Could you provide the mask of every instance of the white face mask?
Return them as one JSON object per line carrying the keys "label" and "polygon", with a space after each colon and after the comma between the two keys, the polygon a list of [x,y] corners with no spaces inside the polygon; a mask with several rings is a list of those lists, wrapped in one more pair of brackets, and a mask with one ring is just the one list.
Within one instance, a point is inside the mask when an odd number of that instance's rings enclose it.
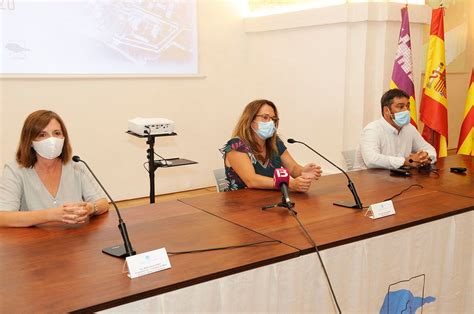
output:
{"label": "white face mask", "polygon": [[40,141],[33,141],[33,147],[36,152],[41,156],[44,158],[49,159],[54,159],[58,157],[62,152],[64,142],[64,138],[48,137],[50,138]]}

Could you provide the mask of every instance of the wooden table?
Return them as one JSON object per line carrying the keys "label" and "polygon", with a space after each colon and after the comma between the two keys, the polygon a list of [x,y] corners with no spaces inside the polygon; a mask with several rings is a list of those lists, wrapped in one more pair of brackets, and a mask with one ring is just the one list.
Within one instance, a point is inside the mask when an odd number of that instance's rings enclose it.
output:
{"label": "wooden table", "polygon": [[[56,225],[28,228],[0,228],[0,313],[95,311],[130,302],[202,282],[298,256],[298,251],[284,244],[271,244],[228,250],[169,256],[173,268],[131,280],[122,272],[124,261],[101,253],[101,248],[121,243],[115,212],[111,212],[94,219],[86,225],[79,227]],[[269,238],[250,230],[238,226],[176,201],[150,206],[145,206],[127,209],[122,211],[134,249],[139,253],[165,247],[168,252],[225,246],[269,240]]]}
{"label": "wooden table", "polygon": [[[438,159],[435,166],[438,170],[439,176],[433,173],[429,174],[430,175],[423,174],[413,169],[411,171],[413,178],[419,183],[429,188],[436,190],[463,196],[474,198],[474,177],[472,172],[474,168],[472,167],[473,157],[464,155],[455,155]],[[450,167],[460,167],[467,168],[467,171],[463,174],[454,173],[450,171]]]}
{"label": "wooden table", "polygon": [[[103,215],[80,227],[52,224],[31,228],[0,228],[0,313],[21,312],[53,312],[96,311],[143,299],[226,276],[273,265],[278,262],[287,263],[314,251],[294,218],[284,209],[274,208],[262,212],[262,206],[278,202],[281,197],[280,191],[243,190],[126,209],[122,211],[134,249],[139,253],[165,247],[168,252],[234,245],[276,239],[283,242],[236,249],[170,256],[171,269],[130,280],[122,271],[124,261],[101,253],[102,248],[122,243],[114,212]],[[379,202],[399,192],[411,184],[422,184],[424,188],[414,188],[395,198],[396,215],[377,220],[367,219],[362,211],[334,206],[333,201],[352,198],[343,175],[332,175],[321,178],[308,193],[291,193],[299,218],[321,249],[338,248],[345,244],[355,242],[474,210],[471,158],[451,157],[439,162],[440,178],[415,176],[408,178],[390,177],[387,170],[369,170],[350,173],[364,206]],[[449,173],[449,166],[468,166],[468,175],[462,176]]]}
{"label": "wooden table", "polygon": [[[335,206],[332,202],[343,199],[352,200],[352,196],[347,187],[347,179],[341,174],[324,176],[312,185],[311,190],[307,193],[290,192],[290,198],[295,203],[299,218],[319,247],[323,249],[371,237],[472,210],[474,205],[474,200],[470,197],[474,190],[471,173],[472,168],[467,157],[452,156],[440,161],[440,176],[417,174],[415,169],[412,177],[391,177],[388,170],[376,169],[351,172],[349,174],[356,187],[361,200],[365,206],[385,200],[413,184],[420,184],[424,188],[414,187],[393,199],[396,215],[377,220],[364,219],[365,210],[357,210]],[[240,190],[236,191],[180,200],[189,205],[286,243],[306,253],[313,252],[310,242],[304,235],[295,219],[284,208],[275,208],[262,211],[262,206],[279,202],[282,194],[278,191],[252,190]],[[458,165],[469,167],[468,174],[463,177],[449,172],[449,166]]]}

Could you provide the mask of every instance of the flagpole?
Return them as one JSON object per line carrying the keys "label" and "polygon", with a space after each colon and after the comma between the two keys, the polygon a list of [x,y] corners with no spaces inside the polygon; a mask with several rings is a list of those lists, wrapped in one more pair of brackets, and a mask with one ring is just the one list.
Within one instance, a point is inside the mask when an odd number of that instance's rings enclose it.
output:
{"label": "flagpole", "polygon": [[435,136],[435,132],[434,129],[431,129],[432,134],[431,135],[431,142],[430,144],[437,149],[438,152],[439,150],[439,144],[438,146],[436,145],[435,144],[436,140]]}

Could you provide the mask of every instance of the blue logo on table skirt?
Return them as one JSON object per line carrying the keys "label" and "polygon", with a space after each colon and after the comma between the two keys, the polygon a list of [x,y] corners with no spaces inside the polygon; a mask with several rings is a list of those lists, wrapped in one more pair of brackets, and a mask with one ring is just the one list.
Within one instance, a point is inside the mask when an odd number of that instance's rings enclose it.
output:
{"label": "blue logo on table skirt", "polygon": [[415,314],[418,308],[419,308],[424,304],[434,302],[437,298],[430,296],[424,298],[420,297],[415,297],[410,290],[403,289],[401,290],[394,291],[387,293],[384,299],[384,302],[380,310],[380,314],[397,314],[401,313],[405,314]]}
{"label": "blue logo on table skirt", "polygon": [[[390,284],[382,305],[380,309],[380,314],[415,314],[417,310],[421,307],[423,312],[423,304],[434,302],[436,298],[432,296],[424,297],[425,293],[425,281],[426,277],[424,273],[416,276]],[[415,297],[414,293],[419,295]]]}

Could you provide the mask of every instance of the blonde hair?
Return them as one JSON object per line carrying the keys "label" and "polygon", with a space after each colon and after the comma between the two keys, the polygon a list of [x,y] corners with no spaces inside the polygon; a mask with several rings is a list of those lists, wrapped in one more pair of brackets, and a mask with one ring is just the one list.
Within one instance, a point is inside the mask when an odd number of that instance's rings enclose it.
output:
{"label": "blonde hair", "polygon": [[[268,100],[262,99],[251,101],[245,108],[243,112],[237,123],[232,135],[234,137],[238,137],[244,141],[250,147],[254,154],[259,160],[263,161],[278,153],[276,142],[277,138],[276,131],[273,136],[265,141],[267,156],[263,156],[255,139],[256,134],[255,133],[251,126],[251,124],[255,118],[262,106],[267,105],[273,108],[276,116],[278,119],[278,112],[276,107],[274,103]],[[278,127],[278,122],[276,122],[274,127]]]}

